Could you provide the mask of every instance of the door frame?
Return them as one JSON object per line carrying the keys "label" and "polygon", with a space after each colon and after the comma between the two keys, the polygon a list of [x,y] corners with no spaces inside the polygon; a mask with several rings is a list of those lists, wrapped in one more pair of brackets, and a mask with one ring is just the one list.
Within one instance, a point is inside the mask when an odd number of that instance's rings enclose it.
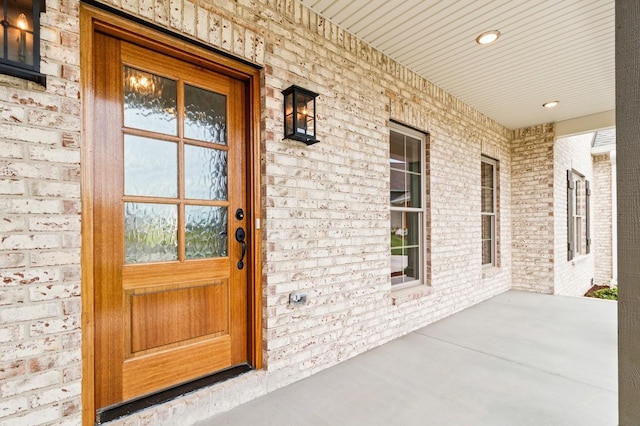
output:
{"label": "door frame", "polygon": [[94,195],[93,142],[94,94],[92,88],[94,71],[93,38],[95,32],[99,31],[229,76],[243,82],[246,88],[247,119],[246,164],[247,188],[247,227],[250,238],[247,250],[248,310],[248,359],[254,369],[262,369],[262,306],[261,227],[262,209],[260,185],[261,170],[260,153],[260,92],[261,72],[259,67],[243,60],[237,60],[225,54],[217,53],[196,42],[190,42],[183,37],[171,35],[161,28],[156,29],[112,13],[97,7],[80,3],[80,56],[81,74],[80,79],[82,104],[81,165],[82,187],[81,191],[82,221],[81,259],[82,347],[82,413],[83,424],[94,424],[96,408],[94,399],[95,385],[94,369],[95,365],[94,340],[95,335],[94,288],[94,240],[93,229]]}

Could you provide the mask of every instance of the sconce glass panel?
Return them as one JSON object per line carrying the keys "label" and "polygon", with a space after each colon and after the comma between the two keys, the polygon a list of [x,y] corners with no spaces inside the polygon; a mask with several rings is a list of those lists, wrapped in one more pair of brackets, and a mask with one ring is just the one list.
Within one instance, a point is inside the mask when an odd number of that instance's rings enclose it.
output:
{"label": "sconce glass panel", "polygon": [[45,76],[39,73],[40,52],[39,47],[39,22],[40,12],[44,11],[45,5],[43,0],[2,0],[3,5],[1,18],[0,39],[2,50],[0,57],[0,73],[6,74],[35,81],[41,84],[45,85]]}

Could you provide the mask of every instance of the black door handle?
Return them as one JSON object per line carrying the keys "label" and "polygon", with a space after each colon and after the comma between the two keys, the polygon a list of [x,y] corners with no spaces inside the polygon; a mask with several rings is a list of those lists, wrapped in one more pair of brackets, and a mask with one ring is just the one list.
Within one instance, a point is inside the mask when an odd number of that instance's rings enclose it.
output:
{"label": "black door handle", "polygon": [[236,240],[241,243],[241,257],[237,264],[238,269],[242,270],[244,267],[244,262],[243,262],[246,252],[247,245],[245,240],[246,236],[244,229],[240,227],[236,229],[235,236]]}

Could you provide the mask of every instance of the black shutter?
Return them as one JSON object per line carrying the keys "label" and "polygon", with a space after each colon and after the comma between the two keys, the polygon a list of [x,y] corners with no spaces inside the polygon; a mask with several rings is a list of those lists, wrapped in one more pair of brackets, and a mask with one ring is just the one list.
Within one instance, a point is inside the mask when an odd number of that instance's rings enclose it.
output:
{"label": "black shutter", "polygon": [[585,218],[586,248],[586,253],[589,254],[591,245],[590,230],[590,198],[591,194],[590,183],[589,180],[585,181],[586,195],[585,200],[586,202],[585,209],[586,207]]}
{"label": "black shutter", "polygon": [[574,194],[575,184],[573,178],[573,174],[571,170],[567,170],[567,241],[568,239],[567,248],[567,260],[572,260],[575,255],[574,234],[575,230],[574,223],[574,207],[575,199]]}

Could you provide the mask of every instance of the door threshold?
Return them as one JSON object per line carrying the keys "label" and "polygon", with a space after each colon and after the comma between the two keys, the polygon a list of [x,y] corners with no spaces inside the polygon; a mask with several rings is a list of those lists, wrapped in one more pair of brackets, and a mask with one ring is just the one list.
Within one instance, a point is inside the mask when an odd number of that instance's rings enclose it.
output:
{"label": "door threshold", "polygon": [[185,383],[150,394],[96,410],[96,425],[100,425],[135,413],[143,410],[172,400],[212,385],[218,383],[234,378],[253,370],[250,365],[244,363],[229,368]]}

